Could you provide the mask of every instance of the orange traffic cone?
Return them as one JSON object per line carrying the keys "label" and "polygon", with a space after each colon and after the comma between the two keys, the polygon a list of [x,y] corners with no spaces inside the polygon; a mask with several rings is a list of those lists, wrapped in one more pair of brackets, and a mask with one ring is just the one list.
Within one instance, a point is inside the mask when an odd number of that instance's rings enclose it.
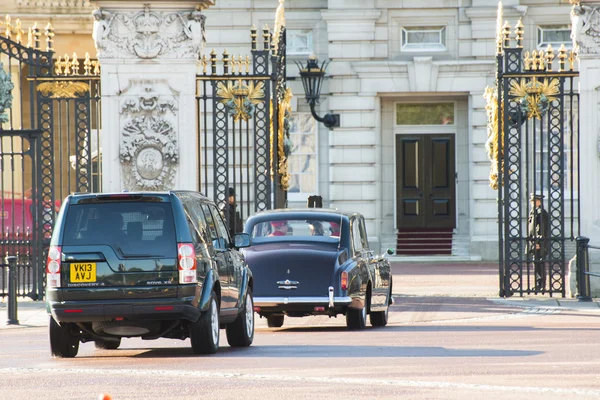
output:
{"label": "orange traffic cone", "polygon": [[111,395],[107,393],[102,393],[98,396],[98,400],[113,400]]}

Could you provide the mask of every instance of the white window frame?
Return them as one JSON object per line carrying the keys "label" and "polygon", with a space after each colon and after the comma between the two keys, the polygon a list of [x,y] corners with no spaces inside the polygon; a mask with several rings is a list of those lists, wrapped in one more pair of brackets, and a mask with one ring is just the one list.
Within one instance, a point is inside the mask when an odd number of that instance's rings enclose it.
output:
{"label": "white window frame", "polygon": [[566,31],[571,32],[571,25],[552,25],[549,24],[545,25],[537,25],[537,48],[546,50],[549,44],[556,50],[563,44],[565,45],[565,48],[570,49],[572,48],[572,41],[568,41],[564,43],[545,41],[544,38],[544,31]]}
{"label": "white window frame", "polygon": [[[299,202],[301,201],[306,202],[307,198],[310,196],[319,194],[319,161],[319,125],[317,121],[313,119],[314,123],[315,147],[315,153],[313,153],[315,158],[315,173],[314,182],[315,192],[288,192],[288,201],[293,202]],[[293,112],[292,115],[294,117],[302,115],[309,116],[312,120],[312,116],[310,112]],[[290,180],[293,171],[290,170],[290,167],[288,163],[288,171],[290,175]],[[298,134],[290,132],[290,136],[293,134]],[[306,133],[305,132],[301,132],[300,134]],[[309,154],[307,153],[301,153],[304,154]],[[290,154],[293,155],[294,153]]]}
{"label": "white window frame", "polygon": [[[446,26],[438,26],[412,27],[409,26],[401,28],[401,52],[444,52],[448,50],[446,43],[447,39],[447,31]],[[439,43],[430,42],[432,43],[407,43],[409,32],[414,33],[414,32],[427,33],[438,33]]]}
{"label": "white window frame", "polygon": [[[286,32],[287,37],[286,52],[289,56],[306,55],[312,55],[314,52],[314,44],[313,29],[288,29]],[[307,42],[309,46],[309,50],[305,51],[298,51],[290,46],[291,40],[290,40],[293,36],[295,32],[301,32],[304,31],[308,31],[306,34],[307,38]]]}

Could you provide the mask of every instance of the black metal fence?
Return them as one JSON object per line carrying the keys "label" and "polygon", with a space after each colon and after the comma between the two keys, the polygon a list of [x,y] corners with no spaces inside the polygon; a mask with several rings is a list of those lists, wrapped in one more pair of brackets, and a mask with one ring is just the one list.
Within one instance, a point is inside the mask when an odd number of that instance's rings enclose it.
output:
{"label": "black metal fence", "polygon": [[519,21],[515,28],[514,46],[509,25],[499,28],[496,98],[492,97],[497,116],[494,127],[498,132],[495,142],[488,143],[496,156],[493,160],[497,180],[498,196],[500,274],[500,296],[506,296],[530,294],[566,295],[565,281],[567,262],[575,253],[574,239],[579,235],[579,95],[577,91],[578,72],[574,71],[575,54],[562,47],[556,52],[550,46],[545,50],[523,51],[523,27]]}

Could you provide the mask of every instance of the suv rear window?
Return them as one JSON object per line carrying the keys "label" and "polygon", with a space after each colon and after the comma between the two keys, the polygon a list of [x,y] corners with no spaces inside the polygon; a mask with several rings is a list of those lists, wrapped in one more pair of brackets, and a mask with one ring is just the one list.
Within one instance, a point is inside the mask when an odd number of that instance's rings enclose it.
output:
{"label": "suv rear window", "polygon": [[132,254],[138,254],[148,256],[163,256],[176,254],[176,241],[173,216],[170,204],[164,203],[124,202],[125,203],[111,202],[104,204],[74,204],[69,208],[64,229],[63,245],[109,245],[117,249],[125,255]]}

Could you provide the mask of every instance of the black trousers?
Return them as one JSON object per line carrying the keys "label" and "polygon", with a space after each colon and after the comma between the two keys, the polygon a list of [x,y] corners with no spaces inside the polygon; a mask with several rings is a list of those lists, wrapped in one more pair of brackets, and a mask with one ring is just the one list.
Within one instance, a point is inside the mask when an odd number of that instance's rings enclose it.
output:
{"label": "black trousers", "polygon": [[535,284],[536,288],[544,288],[546,283],[546,270],[545,265],[544,256],[541,251],[534,251],[534,262]]}

